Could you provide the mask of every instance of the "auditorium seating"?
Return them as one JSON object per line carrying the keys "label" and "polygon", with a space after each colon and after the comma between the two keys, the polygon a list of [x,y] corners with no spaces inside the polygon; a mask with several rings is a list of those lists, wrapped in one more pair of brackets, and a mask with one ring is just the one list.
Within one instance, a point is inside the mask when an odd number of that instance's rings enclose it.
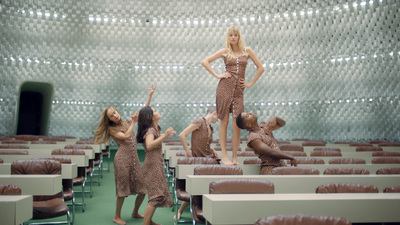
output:
{"label": "auditorium seating", "polygon": [[[70,225],[71,221],[69,209],[62,197],[62,193],[60,189],[60,193],[53,195],[37,196],[33,196],[33,220],[37,220],[58,217],[66,215],[67,217],[67,223]],[[61,164],[59,161],[51,160],[17,160],[11,164],[11,173],[14,174],[61,174]]]}
{"label": "auditorium seating", "polygon": [[312,224],[319,225],[351,225],[352,223],[344,218],[334,216],[314,215],[303,215],[299,214],[297,215],[281,215],[273,216],[262,218],[257,219],[254,225],[314,225]]}
{"label": "auditorium seating", "polygon": [[352,168],[338,167],[336,168],[329,168],[325,169],[323,174],[326,175],[345,175],[358,174],[362,174],[369,175],[370,173],[368,170],[359,168]]}
{"label": "auditorium seating", "polygon": [[0,184],[0,195],[21,195],[21,191],[20,187],[16,186],[17,185],[7,184]]}
{"label": "auditorium seating", "polygon": [[[242,169],[238,167],[233,166],[215,165],[202,165],[204,166],[199,166],[194,169],[194,175],[242,175],[243,173]],[[192,194],[191,199],[191,211],[193,219],[193,224],[199,223],[203,224],[205,223],[205,219],[203,215],[202,202],[202,196],[193,196]]]}
{"label": "auditorium seating", "polygon": [[341,183],[340,183],[330,183],[332,184],[327,184],[319,185],[316,189],[316,193],[377,193],[380,191],[374,185],[364,184]]}
{"label": "auditorium seating", "polygon": [[[79,186],[81,187],[81,191],[73,191],[76,193],[82,193],[82,202],[80,203],[75,203],[76,206],[82,206],[82,211],[85,211],[86,206],[84,201],[85,193],[90,193],[90,197],[92,194],[91,189],[89,192],[85,191],[86,177],[86,168],[84,167],[78,167],[78,172],[77,177],[73,178],[73,186]],[[85,152],[81,150],[75,149],[57,149],[52,151],[52,155],[60,155],[64,156],[73,155],[85,155]]]}
{"label": "auditorium seating", "polygon": [[320,173],[317,169],[302,167],[277,167],[273,169],[271,174],[274,175],[319,175]]}
{"label": "auditorium seating", "polygon": [[[185,184],[185,180],[181,179],[175,178],[174,193],[174,206],[175,206],[174,210],[176,214],[176,219],[178,216],[178,211],[179,201],[184,201],[188,202],[190,201],[190,197],[189,193],[186,192]],[[203,157],[181,157],[183,158],[178,158],[177,163],[178,165],[187,164],[218,164],[218,162],[216,159]],[[189,221],[177,221],[177,223],[184,223]]]}

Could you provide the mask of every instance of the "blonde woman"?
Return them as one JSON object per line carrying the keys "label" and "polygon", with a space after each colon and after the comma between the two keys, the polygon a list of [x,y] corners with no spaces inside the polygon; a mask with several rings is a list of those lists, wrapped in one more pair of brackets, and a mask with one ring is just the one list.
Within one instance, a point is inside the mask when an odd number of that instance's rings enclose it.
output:
{"label": "blonde woman", "polygon": [[[114,158],[114,167],[116,191],[117,196],[115,217],[113,218],[113,222],[121,225],[125,225],[126,223],[121,217],[121,210],[125,197],[132,195],[138,195],[135,201],[134,209],[131,216],[134,218],[145,218],[138,211],[144,199],[146,191],[145,187],[140,163],[137,152],[137,143],[134,132],[134,127],[138,119],[138,110],[134,115],[131,112],[131,118],[127,120],[123,121],[120,116],[119,112],[113,107],[107,107],[103,112],[97,129],[95,132],[95,143],[103,143],[108,141],[112,137],[119,146]],[[156,87],[153,87],[149,89],[149,95],[146,105],[147,107],[150,103],[151,99]]]}
{"label": "blonde woman", "polygon": [[[216,101],[218,118],[221,119],[218,132],[222,153],[221,162],[226,165],[237,165],[237,153],[240,142],[240,128],[237,127],[236,123],[236,119],[239,114],[244,111],[244,102],[243,97],[245,88],[249,88],[254,85],[264,71],[262,64],[254,52],[250,47],[246,47],[242,36],[238,27],[234,26],[229,28],[225,39],[225,48],[219,50],[215,53],[205,58],[201,63],[206,69],[210,73],[215,77],[220,80],[216,92]],[[227,129],[229,121],[229,113],[232,113],[233,120],[232,123],[233,127],[232,140],[232,160],[229,159],[226,148],[227,138]],[[250,83],[245,81],[245,73],[247,62],[249,57],[257,67],[257,71]],[[210,63],[221,57],[224,60],[226,71],[220,74],[213,70]]]}

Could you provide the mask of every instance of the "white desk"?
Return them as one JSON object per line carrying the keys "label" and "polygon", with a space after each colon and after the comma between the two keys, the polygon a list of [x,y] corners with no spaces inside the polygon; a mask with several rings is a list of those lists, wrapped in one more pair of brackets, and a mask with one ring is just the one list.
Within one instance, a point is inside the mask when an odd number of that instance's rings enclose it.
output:
{"label": "white desk", "polygon": [[[62,175],[61,173],[62,179],[72,179],[76,177],[77,177],[77,164],[73,163],[71,164],[62,164]],[[0,166],[0,174],[3,175],[11,175],[11,163],[1,163]]]}
{"label": "white desk", "polygon": [[303,214],[337,216],[343,217],[353,223],[366,222],[400,222],[400,215],[399,211],[400,203],[400,193],[356,194],[353,193],[349,194],[228,194],[207,194],[203,196],[203,214],[207,221],[214,225],[231,224],[254,224],[257,218],[279,215]]}
{"label": "white desk", "polygon": [[61,175],[0,175],[0,184],[12,184],[20,187],[23,195],[53,195],[59,193],[62,189],[62,179]]}
{"label": "white desk", "polygon": [[[393,168],[400,167],[400,164],[298,164],[298,167],[304,167],[313,168],[319,170],[321,175],[327,168],[359,168],[368,170],[372,174],[376,174],[377,169],[386,168]],[[185,179],[189,175],[194,175],[194,168],[200,166],[204,166],[206,165],[194,164],[185,165],[176,165],[176,170],[175,174],[176,178],[181,179]],[[243,165],[238,165],[243,171],[243,175],[260,175],[260,165],[254,164],[249,164]]]}
{"label": "white desk", "polygon": [[87,167],[89,164],[89,160],[87,155],[52,155],[48,154],[46,155],[0,155],[0,159],[1,157],[3,159],[4,163],[11,163],[17,160],[25,160],[38,157],[63,157],[70,158],[72,163],[78,164],[76,165],[79,167]]}
{"label": "white desk", "polygon": [[400,185],[400,175],[376,175],[373,174],[369,175],[244,175],[240,176],[236,175],[188,175],[186,181],[186,191],[192,195],[201,195],[209,193],[209,182],[227,179],[245,178],[263,180],[267,180],[273,182],[275,187],[275,193],[315,193],[316,188],[320,185],[332,183],[351,183],[368,184],[376,186],[381,193],[385,187]]}
{"label": "white desk", "polygon": [[8,225],[19,225],[31,219],[33,215],[33,195],[0,195],[0,219],[1,224]]}

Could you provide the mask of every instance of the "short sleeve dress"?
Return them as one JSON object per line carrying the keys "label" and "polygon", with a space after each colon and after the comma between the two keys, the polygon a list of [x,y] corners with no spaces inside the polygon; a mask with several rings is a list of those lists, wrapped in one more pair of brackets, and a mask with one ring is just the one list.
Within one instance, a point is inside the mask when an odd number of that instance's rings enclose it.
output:
{"label": "short sleeve dress", "polygon": [[[214,151],[214,150],[210,148],[210,143],[212,143],[213,137],[212,139],[213,129],[210,125],[207,125],[206,120],[203,116],[203,118],[197,119],[191,123],[196,125],[200,128],[192,132],[191,141],[191,148],[193,157],[204,157],[215,158]],[[209,133],[208,128],[209,127],[211,131],[211,135],[209,137]]]}
{"label": "short sleeve dress", "polygon": [[250,142],[254,140],[259,139],[271,148],[275,150],[280,151],[279,147],[276,140],[273,135],[272,130],[270,125],[272,125],[271,122],[265,123],[267,122],[264,122],[260,123],[260,129],[257,131],[253,132],[249,132],[249,134],[247,142],[247,146],[255,151],[255,153],[259,155],[259,157],[261,160],[260,174],[271,174],[272,170],[276,167],[286,166],[285,160],[272,158],[271,157],[267,155],[261,154],[254,149],[251,145]]}
{"label": "short sleeve dress", "polygon": [[[165,176],[163,165],[162,146],[161,144],[151,150],[148,149],[144,141],[143,145],[145,149],[145,158],[142,169],[148,195],[148,204],[154,207],[169,207],[173,206],[173,202],[169,192]],[[159,138],[160,132],[153,127],[149,128],[144,136],[144,140],[150,134],[153,134],[155,139]]]}
{"label": "short sleeve dress", "polygon": [[217,112],[219,119],[223,119],[228,112],[232,114],[235,119],[240,113],[244,111],[244,88],[240,88],[240,78],[245,78],[245,72],[249,55],[243,55],[235,58],[231,58],[225,57],[223,58],[227,72],[231,74],[231,77],[227,78],[220,79],[216,92],[216,104]]}
{"label": "short sleeve dress", "polygon": [[[116,193],[117,197],[125,197],[130,195],[141,194],[146,194],[145,187],[144,187],[140,161],[137,152],[137,144],[134,132],[133,132],[130,138],[125,140],[112,137],[118,145],[118,149],[115,155],[114,160],[114,169],[115,177]],[[109,129],[117,132],[121,132],[125,133],[128,129],[131,124],[130,120],[121,122],[121,124],[110,127]]]}

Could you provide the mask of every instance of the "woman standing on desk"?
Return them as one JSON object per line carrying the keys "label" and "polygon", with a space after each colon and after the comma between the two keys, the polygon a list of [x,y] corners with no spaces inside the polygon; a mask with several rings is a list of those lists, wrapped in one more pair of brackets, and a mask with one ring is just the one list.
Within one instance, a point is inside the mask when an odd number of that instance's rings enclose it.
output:
{"label": "woman standing on desk", "polygon": [[[237,165],[237,153],[240,142],[241,132],[236,123],[236,119],[239,114],[244,111],[244,99],[243,101],[244,88],[251,88],[264,71],[264,68],[253,50],[249,47],[245,47],[245,44],[240,32],[239,28],[234,26],[229,28],[225,40],[225,48],[219,50],[212,55],[204,59],[201,63],[214,77],[220,79],[216,93],[216,101],[218,118],[220,119],[219,131],[218,131],[222,154],[221,162],[226,165]],[[229,121],[229,113],[232,113],[233,120],[232,121],[233,128],[232,139],[233,154],[232,155],[232,162],[228,157],[226,148],[227,138],[227,129]],[[245,80],[245,73],[247,62],[250,57],[258,69],[252,80],[248,84]],[[226,69],[225,73],[219,74],[211,68],[210,63],[219,58],[223,58]]]}

